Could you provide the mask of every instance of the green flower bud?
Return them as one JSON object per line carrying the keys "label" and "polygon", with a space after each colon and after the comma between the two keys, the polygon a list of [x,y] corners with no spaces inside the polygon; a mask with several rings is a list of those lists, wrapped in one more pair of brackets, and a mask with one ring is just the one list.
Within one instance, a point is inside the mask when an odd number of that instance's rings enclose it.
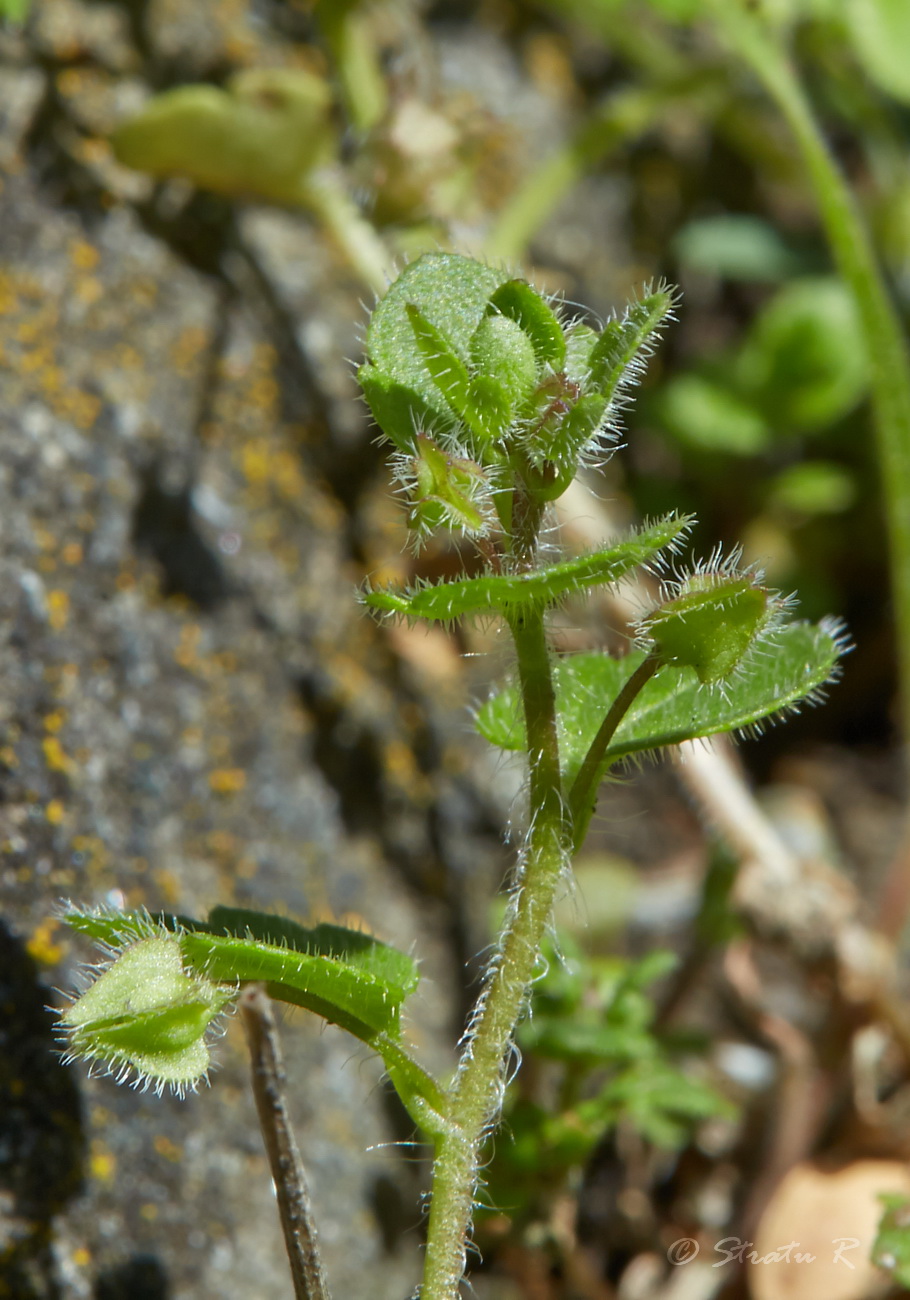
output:
{"label": "green flower bud", "polygon": [[701,683],[708,685],[721,682],[735,673],[749,652],[779,624],[781,612],[791,603],[763,585],[761,572],[735,572],[736,555],[731,560],[700,569],[675,583],[662,604],[646,616],[638,625],[639,638],[666,663],[693,669]]}
{"label": "green flower bud", "polygon": [[506,316],[492,314],[484,317],[472,337],[470,347],[472,364],[478,372],[496,377],[509,397],[513,410],[521,406],[534,388],[537,381],[537,362],[532,342],[520,325]]}
{"label": "green flower bud", "polygon": [[125,948],[63,1015],[59,1023],[68,1045],[68,1058],[102,1062],[124,1079],[135,1070],[137,1083],[151,1084],[160,1092],[167,1085],[180,1094],[195,1086],[206,1075],[210,1062],[206,1034],[211,1024],[235,993],[200,976],[184,972],[179,939],[173,935],[157,934],[141,939]]}
{"label": "green flower bud", "polygon": [[399,469],[399,476],[411,492],[409,527],[422,533],[441,526],[479,536],[489,533],[491,515],[486,480],[482,467],[469,458],[448,453],[432,438],[425,434],[418,434],[415,439],[416,455],[407,459]]}

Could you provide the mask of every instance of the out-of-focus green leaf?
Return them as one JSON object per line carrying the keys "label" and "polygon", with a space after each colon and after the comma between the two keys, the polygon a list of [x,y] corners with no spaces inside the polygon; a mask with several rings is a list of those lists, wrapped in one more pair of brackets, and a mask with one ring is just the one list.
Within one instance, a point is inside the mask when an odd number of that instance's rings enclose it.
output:
{"label": "out-of-focus green leaf", "polygon": [[854,50],[868,76],[882,89],[894,97],[906,103],[910,102],[910,9],[907,0],[846,0],[845,10]]}
{"label": "out-of-focus green leaf", "polygon": [[786,511],[811,516],[840,513],[852,505],[856,495],[856,484],[853,475],[844,467],[828,461],[804,461],[785,470],[773,480],[768,495],[769,504]]}
{"label": "out-of-focus green leaf", "polygon": [[879,1197],[886,1209],[880,1221],[872,1252],[872,1263],[889,1273],[895,1283],[905,1288],[910,1288],[910,1199],[900,1194],[884,1194]]}
{"label": "out-of-focus green leaf", "polygon": [[741,391],[749,395],[775,429],[808,432],[823,429],[852,411],[868,391],[869,367],[865,343],[853,297],[840,279],[828,276],[805,278],[788,284],[773,297],[757,318],[735,366],[735,375]]}
{"label": "out-of-focus green leaf", "polygon": [[330,118],[330,88],[325,80],[298,69],[248,69],[232,78],[224,89],[206,84],[180,86],[153,97],[138,114],[122,123],[112,135],[112,147],[120,163],[157,177],[184,176],[202,187],[229,195],[257,195],[275,202],[294,204],[302,202],[307,173],[333,156],[336,141]]}
{"label": "out-of-focus green leaf", "polygon": [[6,20],[18,24],[24,23],[30,8],[30,0],[0,0],[0,20]]}
{"label": "out-of-focus green leaf", "polygon": [[802,259],[787,246],[772,225],[757,216],[728,213],[693,220],[686,224],[675,237],[673,243],[674,252],[684,268],[729,279],[765,283],[775,283],[789,279],[801,269]]}
{"label": "out-of-focus green leaf", "polygon": [[[644,686],[619,726],[605,756],[605,768],[629,754],[651,750],[692,738],[752,727],[761,720],[811,698],[832,678],[843,648],[837,627],[823,623],[817,626],[799,623],[774,632],[721,693],[704,691],[693,670],[662,670]],[[560,754],[567,786],[572,783],[608,709],[645,654],[636,651],[620,661],[601,654],[578,655],[561,661],[555,668]],[[475,726],[484,737],[502,749],[525,749],[524,724],[517,691],[509,685],[479,709]]]}
{"label": "out-of-focus green leaf", "polygon": [[663,426],[683,444],[706,451],[749,457],[760,452],[771,442],[771,431],[759,410],[730,389],[698,373],[685,373],[674,378],[665,386],[656,403],[657,414]]}

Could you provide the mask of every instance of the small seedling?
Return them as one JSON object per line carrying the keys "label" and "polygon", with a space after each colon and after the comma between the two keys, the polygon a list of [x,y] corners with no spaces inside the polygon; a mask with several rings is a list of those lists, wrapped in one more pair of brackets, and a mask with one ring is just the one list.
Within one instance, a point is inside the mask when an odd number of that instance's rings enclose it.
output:
{"label": "small seedling", "polygon": [[[694,521],[686,515],[669,514],[580,557],[551,562],[540,546],[549,506],[585,467],[603,462],[616,447],[619,415],[674,301],[667,287],[650,290],[600,330],[547,300],[524,281],[466,257],[433,253],[408,266],[373,312],[360,379],[373,416],[393,447],[393,469],[415,540],[444,529],[476,546],[480,567],[472,576],[405,589],[365,587],[361,601],[377,618],[448,623],[470,617],[504,622],[516,652],[513,678],[478,712],[477,727],[495,746],[523,753],[527,767],[527,810],[507,906],[453,1080],[435,1081],[403,1042],[399,1011],[419,978],[414,960],[365,935],[322,924],[313,929],[257,913],[217,907],[207,920],[69,909],[70,924],[108,945],[109,965],[61,1017],[69,1052],[156,1087],[184,1091],[207,1072],[209,1027],[243,984],[262,984],[272,997],[307,1008],[344,1028],[378,1052],[413,1121],[436,1150],[421,1300],[454,1300],[460,1290],[484,1144],[502,1111],[506,1068],[550,925],[552,909],[589,824],[604,775],[629,755],[724,731],[746,731],[817,696],[835,676],[845,640],[836,622],[815,626],[787,621],[792,602],[765,586],[761,574],[716,551],[704,562],[682,569],[676,558]],[[546,620],[553,606],[642,569],[666,575],[624,659],[596,653],[557,658],[549,645]],[[326,1294],[309,1286],[294,1269],[298,1296]]]}

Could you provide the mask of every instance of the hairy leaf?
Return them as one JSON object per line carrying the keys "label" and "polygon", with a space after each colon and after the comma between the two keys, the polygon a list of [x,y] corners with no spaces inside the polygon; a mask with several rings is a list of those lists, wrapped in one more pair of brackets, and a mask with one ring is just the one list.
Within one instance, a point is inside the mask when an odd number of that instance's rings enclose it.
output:
{"label": "hairy leaf", "polygon": [[672,513],[603,550],[529,573],[482,576],[403,590],[379,589],[366,591],[361,598],[368,607],[380,613],[445,622],[467,615],[502,614],[508,617],[519,614],[524,609],[545,607],[573,593],[595,585],[615,582],[635,567],[648,562],[661,550],[679,540],[690,527],[691,517]]}
{"label": "hairy leaf", "polygon": [[539,294],[525,281],[517,279],[507,281],[491,295],[489,306],[519,325],[529,339],[539,361],[557,370],[562,367],[565,360],[566,346],[562,328],[556,315]]}
{"label": "hairy leaf", "polygon": [[[63,1018],[63,1029],[69,1030],[74,1054],[117,1062],[127,1059],[156,1082],[156,1055],[164,1045],[183,1052],[178,1068],[204,1074],[209,1056],[185,1040],[188,1028],[201,1031],[230,994],[223,986],[262,981],[273,998],[308,1009],[367,1043],[382,1056],[391,1078],[411,1116],[426,1132],[437,1136],[444,1128],[445,1099],[437,1083],[410,1056],[400,1041],[400,1006],[419,981],[413,958],[361,932],[325,923],[309,929],[290,919],[242,909],[216,907],[205,923],[182,917],[105,909],[93,911],[72,908],[65,914],[68,925],[110,947],[117,959]],[[151,1010],[156,1018],[150,1021],[146,994],[137,1005],[139,1016],[122,1016],[115,1027],[122,1043],[113,1041],[109,1032],[95,1033],[97,990],[106,978],[120,996],[130,979],[130,954],[148,948],[153,955],[164,952],[166,1007],[159,998]],[[218,989],[218,998],[201,999],[196,986]],[[87,1050],[89,1034],[95,1036],[97,1050]],[[89,1006],[85,1015],[75,1008]]]}
{"label": "hairy leaf", "polygon": [[[664,668],[645,685],[620,724],[606,753],[602,771],[622,758],[697,737],[753,727],[763,719],[791,709],[802,700],[811,700],[834,675],[843,644],[836,625],[795,623],[774,633],[720,692],[703,689],[693,669]],[[618,661],[602,654],[583,654],[558,662],[555,671],[561,760],[567,786],[573,781],[612,701],[646,656],[637,651]],[[481,735],[502,749],[525,749],[524,723],[517,691],[511,685],[492,698],[480,710],[475,722]]]}
{"label": "hairy leaf", "polygon": [[509,278],[503,273],[476,261],[453,254],[428,254],[411,264],[393,284],[372,315],[366,338],[367,359],[357,376],[377,424],[401,451],[410,451],[416,431],[451,428],[455,422],[451,404],[441,390],[427,362],[425,342],[416,337],[408,309],[416,309],[428,324],[445,335],[446,345],[464,366],[469,360],[471,338],[484,317],[490,295]]}

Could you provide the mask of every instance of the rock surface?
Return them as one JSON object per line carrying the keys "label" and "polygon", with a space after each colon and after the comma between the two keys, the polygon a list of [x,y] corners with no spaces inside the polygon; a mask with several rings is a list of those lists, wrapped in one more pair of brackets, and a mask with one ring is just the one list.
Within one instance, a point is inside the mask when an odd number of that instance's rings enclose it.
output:
{"label": "rock surface", "polygon": [[[305,220],[252,211],[238,221],[228,207],[200,197],[158,228],[135,177],[128,184],[80,131],[91,111],[102,119],[140,62],[121,9],[60,3],[37,6],[27,44],[6,37],[0,268],[0,681],[0,990],[0,1296],[269,1297],[289,1294],[289,1280],[236,1023],[229,1024],[211,1087],[184,1101],[138,1094],[60,1063],[51,1038],[53,988],[72,988],[78,962],[90,956],[52,915],[60,898],[164,907],[200,915],[218,901],[358,922],[421,956],[425,981],[410,1010],[411,1035],[437,1069],[447,1069],[462,1009],[460,966],[478,942],[467,899],[476,880],[495,881],[502,863],[495,822],[461,749],[465,727],[457,660],[446,643],[426,671],[411,666],[359,611],[353,595],[368,562],[369,511],[378,458],[344,358],[356,354],[361,294]],[[418,1276],[420,1170],[392,1144],[411,1129],[379,1084],[380,1070],[351,1039],[300,1014],[285,1030],[291,1093],[336,1296],[408,1296]],[[158,31],[170,54],[222,9],[193,7],[192,32],[181,34],[183,8],[161,6]],[[268,244],[269,231],[283,224],[288,238]]]}

